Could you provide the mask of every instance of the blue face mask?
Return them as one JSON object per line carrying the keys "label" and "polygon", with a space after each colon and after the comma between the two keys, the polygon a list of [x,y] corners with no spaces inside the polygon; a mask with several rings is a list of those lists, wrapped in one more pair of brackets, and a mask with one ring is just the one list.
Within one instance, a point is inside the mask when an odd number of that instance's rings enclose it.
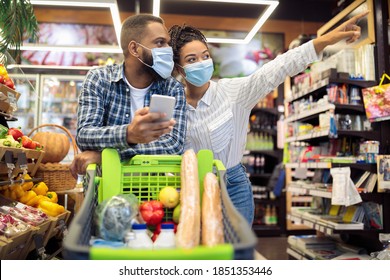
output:
{"label": "blue face mask", "polygon": [[173,70],[174,65],[173,58],[173,51],[171,47],[158,48],[154,48],[150,49],[146,47],[139,43],[137,43],[141,46],[146,49],[151,50],[153,61],[153,65],[149,65],[144,62],[140,59],[138,58],[143,64],[155,70],[156,73],[164,79],[168,78],[171,74]]}
{"label": "blue face mask", "polygon": [[202,86],[208,82],[211,78],[214,70],[213,63],[212,59],[208,59],[206,60],[186,65],[182,67],[184,70],[186,75],[185,78],[188,82],[194,85],[199,87]]}

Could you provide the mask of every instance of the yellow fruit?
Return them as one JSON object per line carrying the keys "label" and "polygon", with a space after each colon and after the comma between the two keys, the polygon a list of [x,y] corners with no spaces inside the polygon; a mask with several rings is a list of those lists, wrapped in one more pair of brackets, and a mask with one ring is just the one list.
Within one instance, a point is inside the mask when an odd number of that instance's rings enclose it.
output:
{"label": "yellow fruit", "polygon": [[167,208],[174,208],[179,202],[179,195],[178,191],[175,188],[168,186],[160,190],[159,195],[159,201]]}
{"label": "yellow fruit", "polygon": [[178,224],[180,220],[181,205],[179,203],[175,208],[173,212],[172,218],[175,223]]}

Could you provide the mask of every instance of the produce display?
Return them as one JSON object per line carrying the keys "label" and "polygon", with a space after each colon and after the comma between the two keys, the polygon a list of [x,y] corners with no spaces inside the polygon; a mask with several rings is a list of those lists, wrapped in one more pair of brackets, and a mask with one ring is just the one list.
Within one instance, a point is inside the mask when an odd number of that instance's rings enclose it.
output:
{"label": "produce display", "polygon": [[[58,198],[56,193],[49,190],[48,186],[43,182],[35,184],[31,182],[26,182],[22,184],[14,184],[10,186],[4,186],[1,194],[10,199],[18,201],[28,206],[34,207],[49,216],[55,217],[65,212],[64,206],[58,204]],[[23,176],[24,180],[29,180],[32,178],[27,174]],[[18,180],[22,179],[22,175],[18,178]],[[25,208],[26,211],[31,208]]]}
{"label": "produce display", "polygon": [[7,71],[4,65],[2,64],[0,64],[0,84],[3,84],[12,89],[15,90],[15,86],[13,81],[9,76]]}
{"label": "produce display", "polygon": [[0,148],[1,146],[5,147],[22,148],[37,150],[41,150],[44,148],[43,147],[40,142],[32,140],[31,138],[25,135],[22,131],[20,127],[18,128],[13,127],[8,129],[8,128],[2,125],[0,125]]}
{"label": "produce display", "polygon": [[44,222],[48,220],[48,216],[43,212],[33,207],[28,206],[21,204],[20,204],[16,206],[1,206],[0,208],[0,212],[7,214],[9,214],[30,225],[34,226],[38,226],[42,224]]}
{"label": "produce display", "polygon": [[26,231],[31,228],[30,227],[30,226],[13,217],[12,215],[8,214],[0,213],[0,235],[2,235],[8,238],[12,237]]}

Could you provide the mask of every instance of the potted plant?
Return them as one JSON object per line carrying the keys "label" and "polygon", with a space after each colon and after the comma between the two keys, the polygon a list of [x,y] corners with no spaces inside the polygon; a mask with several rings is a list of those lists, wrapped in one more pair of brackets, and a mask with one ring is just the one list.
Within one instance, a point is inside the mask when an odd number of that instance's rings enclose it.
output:
{"label": "potted plant", "polygon": [[23,43],[23,38],[29,38],[31,41],[36,42],[38,38],[38,33],[39,29],[37,20],[34,13],[33,7],[30,0],[0,0],[0,54],[6,53],[7,49],[16,61],[20,61],[20,48]]}

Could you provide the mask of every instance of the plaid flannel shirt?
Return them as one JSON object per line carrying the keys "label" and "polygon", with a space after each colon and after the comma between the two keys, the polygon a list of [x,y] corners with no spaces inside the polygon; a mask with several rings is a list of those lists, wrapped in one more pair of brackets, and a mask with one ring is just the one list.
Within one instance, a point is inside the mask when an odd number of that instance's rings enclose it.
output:
{"label": "plaid flannel shirt", "polygon": [[159,139],[147,144],[140,144],[128,145],[126,138],[127,127],[131,122],[131,105],[130,88],[123,78],[124,72],[124,64],[119,65],[110,65],[93,69],[89,71],[83,84],[79,98],[78,117],[76,141],[81,150],[96,150],[100,151],[108,147],[117,149],[120,155],[122,161],[127,160],[137,154],[182,154],[184,149],[184,145],[186,134],[186,104],[184,90],[183,86],[176,80],[171,77],[165,80],[159,80],[154,82],[145,97],[144,106],[149,106],[151,95],[156,94],[174,96],[176,100],[173,118],[177,121],[173,129],[169,134],[162,135]]}

